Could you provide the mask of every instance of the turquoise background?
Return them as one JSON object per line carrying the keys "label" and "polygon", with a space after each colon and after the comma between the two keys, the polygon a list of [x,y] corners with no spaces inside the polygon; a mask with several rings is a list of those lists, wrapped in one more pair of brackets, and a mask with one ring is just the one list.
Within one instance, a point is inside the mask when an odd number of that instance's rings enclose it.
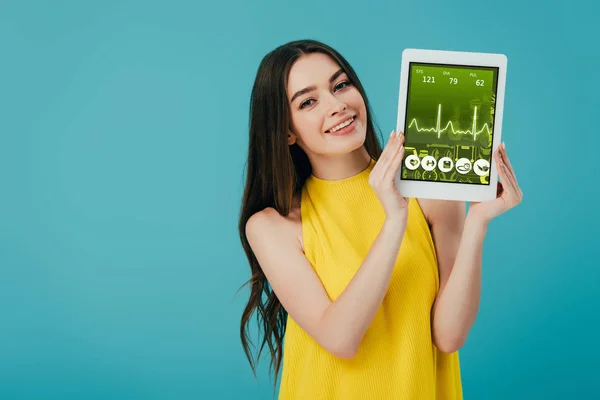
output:
{"label": "turquoise background", "polygon": [[483,289],[479,316],[460,355],[465,399],[588,399],[600,397],[598,332],[600,323],[597,154],[598,66],[598,10],[591,2],[572,1],[557,5],[544,2],[418,1],[391,4],[359,2],[276,2],[24,1],[0,5],[0,310],[0,399],[268,399],[272,394],[266,358],[255,381],[239,342],[239,319],[249,291],[234,294],[250,273],[236,230],[246,160],[249,95],[259,61],[269,50],[292,39],[312,38],[324,41],[340,51],[354,67],[366,88],[385,141],[396,120],[401,52],[407,47],[504,53],[509,57],[503,135],[524,195],[524,203],[492,222],[484,246]]}

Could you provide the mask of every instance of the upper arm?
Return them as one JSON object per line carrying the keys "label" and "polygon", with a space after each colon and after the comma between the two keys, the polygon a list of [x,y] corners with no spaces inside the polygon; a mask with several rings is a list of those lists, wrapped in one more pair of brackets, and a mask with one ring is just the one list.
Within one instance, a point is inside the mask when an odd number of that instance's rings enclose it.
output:
{"label": "upper arm", "polygon": [[322,343],[322,335],[319,328],[321,319],[331,302],[320,280],[305,256],[297,240],[294,232],[278,213],[272,209],[267,209],[253,215],[246,224],[246,235],[250,245],[273,291],[287,312],[300,327],[324,347],[328,347],[327,343]]}
{"label": "upper arm", "polygon": [[455,262],[463,231],[466,217],[466,203],[462,201],[434,200],[429,199],[424,201],[420,200],[418,201],[426,203],[427,215],[428,218],[437,256],[440,279],[440,284],[439,293],[441,293],[449,277]]}

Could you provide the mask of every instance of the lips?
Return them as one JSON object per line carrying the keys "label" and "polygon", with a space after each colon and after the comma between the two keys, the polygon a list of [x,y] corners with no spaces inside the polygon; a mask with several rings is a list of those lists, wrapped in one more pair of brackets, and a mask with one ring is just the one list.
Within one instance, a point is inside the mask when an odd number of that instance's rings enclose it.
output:
{"label": "lips", "polygon": [[[330,128],[324,132],[327,133],[331,133],[331,129],[345,122],[350,119],[351,119],[355,120],[352,122],[355,122],[357,117],[357,115],[353,115],[339,121]],[[341,129],[343,129],[342,127]],[[333,133],[335,133],[334,131]]]}
{"label": "lips", "polygon": [[328,132],[324,133],[327,135],[336,136],[344,136],[353,132],[354,132],[356,127],[357,121],[355,118],[350,124],[333,132]]}

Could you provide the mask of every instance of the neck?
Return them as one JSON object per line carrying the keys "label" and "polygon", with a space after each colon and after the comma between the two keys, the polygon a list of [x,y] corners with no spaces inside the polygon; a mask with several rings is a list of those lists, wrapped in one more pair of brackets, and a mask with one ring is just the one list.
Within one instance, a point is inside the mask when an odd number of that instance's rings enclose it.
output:
{"label": "neck", "polygon": [[370,164],[371,158],[363,145],[360,148],[350,153],[335,155],[312,155],[310,158],[312,169],[312,175],[319,179],[331,181],[345,179],[356,175],[365,170]]}

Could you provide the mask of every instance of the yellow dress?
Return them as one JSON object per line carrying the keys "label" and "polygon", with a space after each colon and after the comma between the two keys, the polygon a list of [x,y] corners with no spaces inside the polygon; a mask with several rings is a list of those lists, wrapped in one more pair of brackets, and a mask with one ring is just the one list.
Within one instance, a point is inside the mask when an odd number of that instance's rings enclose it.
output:
{"label": "yellow dress", "polygon": [[[439,279],[435,249],[428,225],[417,200],[412,198],[409,202],[408,223],[387,293],[362,341],[355,358],[342,360],[330,354],[313,339],[289,316],[287,320],[279,396],[279,400],[381,400],[390,399],[413,400],[452,400],[463,399],[458,352],[448,354],[438,351],[432,342],[431,323],[431,311],[439,286]],[[347,179],[329,181],[310,176],[302,190],[301,205],[302,226],[305,253],[333,302],[341,294],[361,265],[382,227],[385,217],[384,210],[368,182],[369,174],[376,162],[372,160],[367,169]]]}

